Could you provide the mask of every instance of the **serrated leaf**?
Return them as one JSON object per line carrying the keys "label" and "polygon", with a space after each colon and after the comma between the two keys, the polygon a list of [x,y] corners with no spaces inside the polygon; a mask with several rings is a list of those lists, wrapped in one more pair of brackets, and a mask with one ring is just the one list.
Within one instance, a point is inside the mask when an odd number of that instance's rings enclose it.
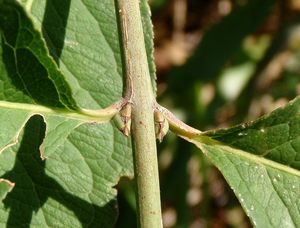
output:
{"label": "serrated leaf", "polygon": [[[0,182],[0,194],[4,199],[0,206],[0,226],[25,227],[112,227],[115,222],[117,214],[116,193],[114,187],[121,176],[133,176],[131,140],[123,136],[117,128],[111,123],[104,124],[102,120],[80,113],[77,108],[96,109],[105,107],[122,98],[123,84],[121,46],[119,38],[115,1],[107,0],[77,0],[71,1],[49,0],[23,0],[18,1],[0,0],[0,127],[0,175],[3,180],[9,180],[16,185],[10,190],[5,182]],[[152,57],[152,29],[146,1],[143,1],[142,15],[146,33],[145,38],[150,70],[154,79],[155,72]]]}
{"label": "serrated leaf", "polygon": [[270,114],[261,118],[254,122],[237,126],[232,128],[204,133],[203,135],[192,140],[212,161],[220,170],[232,188],[254,225],[258,227],[300,227],[300,221],[299,213],[300,203],[300,115],[300,96],[283,108],[279,108]]}

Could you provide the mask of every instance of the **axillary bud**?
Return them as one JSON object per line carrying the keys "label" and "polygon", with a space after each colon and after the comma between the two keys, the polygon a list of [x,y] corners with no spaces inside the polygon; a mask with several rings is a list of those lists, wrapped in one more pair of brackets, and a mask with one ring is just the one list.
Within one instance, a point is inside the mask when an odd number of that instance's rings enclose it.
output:
{"label": "axillary bud", "polygon": [[162,142],[162,141],[164,137],[167,133],[169,129],[169,124],[167,120],[161,112],[157,110],[154,111],[154,116],[155,128],[156,138],[160,141],[158,142]]}
{"label": "axillary bud", "polygon": [[113,118],[116,125],[119,129],[125,136],[129,136],[131,131],[131,103],[127,102],[122,108],[119,113],[114,116],[114,118]]}

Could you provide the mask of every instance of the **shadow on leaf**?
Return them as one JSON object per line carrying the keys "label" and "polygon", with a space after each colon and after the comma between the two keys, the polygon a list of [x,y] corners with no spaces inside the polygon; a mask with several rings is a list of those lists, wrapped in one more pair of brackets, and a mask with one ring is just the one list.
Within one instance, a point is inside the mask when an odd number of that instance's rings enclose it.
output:
{"label": "shadow on leaf", "polygon": [[[15,163],[13,169],[1,177],[10,180],[16,184],[12,191],[8,194],[4,201],[5,207],[10,209],[7,223],[7,227],[29,227],[32,225],[37,225],[42,226],[46,224],[51,227],[64,226],[78,226],[77,220],[81,223],[82,227],[93,227],[97,226],[106,227],[111,227],[113,222],[112,219],[107,219],[108,214],[116,214],[116,202],[112,200],[102,207],[91,203],[69,193],[53,178],[48,176],[45,172],[45,165],[46,161],[42,161],[40,157],[39,147],[44,137],[45,127],[42,117],[38,116],[34,116],[28,122],[25,128],[23,137],[17,150]],[[32,216],[37,216],[33,221]]]}
{"label": "shadow on leaf", "polygon": [[69,14],[70,6],[70,0],[61,1],[59,0],[47,0],[43,21],[42,23],[43,35],[46,41],[50,53],[55,60],[57,64],[59,64],[59,60],[64,45],[66,29],[67,22]]}

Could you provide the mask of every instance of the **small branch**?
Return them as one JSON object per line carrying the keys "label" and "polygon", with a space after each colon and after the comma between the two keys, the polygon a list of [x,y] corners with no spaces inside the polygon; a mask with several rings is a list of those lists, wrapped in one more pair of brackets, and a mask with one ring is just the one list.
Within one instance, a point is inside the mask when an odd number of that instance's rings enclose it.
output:
{"label": "small branch", "polygon": [[160,195],[158,168],[156,146],[156,142],[153,111],[154,96],[151,83],[145,46],[141,15],[140,14],[139,0],[117,0],[120,18],[125,61],[126,67],[126,75],[127,81],[125,97],[131,102],[132,116],[131,115],[132,127],[133,145],[134,153],[135,177],[137,189],[137,201],[139,220],[139,226],[143,228],[157,228],[162,227]]}

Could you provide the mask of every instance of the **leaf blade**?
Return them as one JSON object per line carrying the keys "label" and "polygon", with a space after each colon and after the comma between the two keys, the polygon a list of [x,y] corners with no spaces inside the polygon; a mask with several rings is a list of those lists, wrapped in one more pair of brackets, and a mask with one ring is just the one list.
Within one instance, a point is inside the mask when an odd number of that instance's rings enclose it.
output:
{"label": "leaf blade", "polygon": [[[6,1],[4,0],[0,2],[1,7],[0,18],[0,24],[2,44],[2,55],[1,62],[5,64],[1,69],[2,77],[2,81],[14,89],[16,89],[27,95],[31,103],[39,103],[47,105],[45,106],[63,107],[62,103],[67,107],[73,109],[77,109],[76,103],[72,97],[70,88],[59,70],[53,60],[50,56],[41,35],[34,27],[31,21],[26,13],[16,1]],[[11,93],[2,97],[3,100],[15,95]],[[39,80],[36,80],[35,76],[38,71],[39,73]],[[47,96],[44,96],[44,90],[47,90]],[[17,101],[14,99],[9,99],[9,101]],[[11,28],[15,28],[15,30],[11,30]],[[8,63],[8,55],[10,59]]]}
{"label": "leaf blade", "polygon": [[207,132],[190,140],[205,153],[224,176],[233,190],[254,225],[260,227],[297,227],[300,225],[299,212],[300,201],[298,200],[300,196],[300,171],[297,159],[300,153],[300,134],[299,129],[300,117],[299,113],[300,107],[300,96],[284,107],[278,109],[254,122],[246,124],[242,124],[231,128]]}

